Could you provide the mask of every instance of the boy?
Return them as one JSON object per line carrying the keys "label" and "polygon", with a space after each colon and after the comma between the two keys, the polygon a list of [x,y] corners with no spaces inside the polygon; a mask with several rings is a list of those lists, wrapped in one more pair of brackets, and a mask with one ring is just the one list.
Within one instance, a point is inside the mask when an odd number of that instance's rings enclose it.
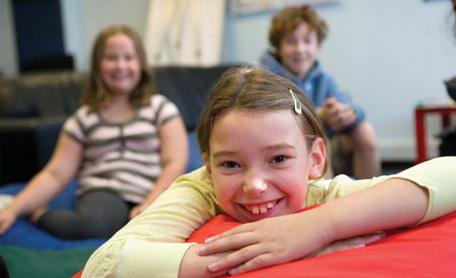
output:
{"label": "boy", "polygon": [[[289,7],[279,12],[272,20],[269,32],[269,41],[274,50],[266,52],[261,58],[260,62],[263,67],[294,82],[306,95],[313,103],[317,110],[320,119],[326,128],[327,134],[331,139],[333,150],[332,160],[335,174],[351,172],[340,168],[336,163],[346,159],[347,154],[352,154],[353,158],[352,172],[355,178],[369,178],[380,174],[380,163],[378,155],[376,137],[373,127],[365,119],[365,115],[362,109],[352,103],[349,97],[340,91],[330,76],[323,72],[317,57],[322,43],[327,35],[327,25],[310,6],[305,5],[301,7]],[[342,154],[341,158],[333,159]]]}

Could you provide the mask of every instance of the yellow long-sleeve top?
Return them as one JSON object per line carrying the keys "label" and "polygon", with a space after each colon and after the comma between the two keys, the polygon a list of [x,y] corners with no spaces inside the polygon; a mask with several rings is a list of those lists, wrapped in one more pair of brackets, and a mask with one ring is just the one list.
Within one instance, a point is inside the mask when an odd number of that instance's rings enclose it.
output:
{"label": "yellow long-sleeve top", "polygon": [[[223,213],[214,194],[213,185],[204,167],[182,176],[145,211],[133,219],[93,254],[84,268],[83,277],[177,277],[181,261],[185,253],[191,244],[184,242],[189,235],[214,216]],[[320,180],[310,181],[306,203],[303,207],[319,204],[348,195],[392,178],[400,178],[408,180],[427,189],[429,198],[428,208],[421,223],[434,219],[456,210],[456,157],[444,157],[431,160],[413,167],[395,175],[378,177],[371,179],[355,181],[344,175],[338,176],[331,180]]]}

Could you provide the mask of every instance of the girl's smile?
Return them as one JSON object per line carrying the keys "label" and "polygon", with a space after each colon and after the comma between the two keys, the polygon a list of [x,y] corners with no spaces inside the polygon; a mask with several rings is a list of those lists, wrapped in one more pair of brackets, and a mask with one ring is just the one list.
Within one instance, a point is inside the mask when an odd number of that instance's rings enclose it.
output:
{"label": "girl's smile", "polygon": [[283,110],[260,112],[249,112],[234,110],[228,112],[217,119],[210,137],[210,146],[211,154],[206,160],[207,166],[213,180],[216,194],[222,208],[231,216],[241,221],[254,221],[268,217],[282,215],[296,212],[304,206],[306,195],[308,178],[313,175],[314,163],[313,155],[319,148],[309,148],[296,116],[289,110]]}
{"label": "girl's smile", "polygon": [[286,198],[280,198],[273,200],[259,203],[245,204],[237,203],[236,211],[239,211],[240,214],[248,215],[248,219],[253,220],[258,220],[269,217],[275,215],[277,210],[280,210],[283,205],[282,201]]}

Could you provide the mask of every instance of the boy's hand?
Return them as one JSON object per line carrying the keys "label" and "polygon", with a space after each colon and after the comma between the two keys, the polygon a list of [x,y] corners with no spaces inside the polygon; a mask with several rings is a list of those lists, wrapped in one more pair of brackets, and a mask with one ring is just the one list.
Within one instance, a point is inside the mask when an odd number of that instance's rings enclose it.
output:
{"label": "boy's hand", "polygon": [[325,103],[325,105],[320,108],[319,114],[323,122],[331,127],[335,131],[339,131],[353,124],[356,120],[356,115],[350,106],[346,104],[339,102],[334,98],[329,98]]}
{"label": "boy's hand", "polygon": [[229,274],[233,275],[305,257],[315,253],[332,240],[327,239],[329,226],[322,222],[317,213],[301,213],[264,219],[256,222],[241,225],[221,234],[206,240],[206,245],[199,249],[199,255],[204,256],[223,252],[232,251],[231,253],[216,262],[209,265],[208,267],[210,271],[214,272],[226,269],[229,270]]}

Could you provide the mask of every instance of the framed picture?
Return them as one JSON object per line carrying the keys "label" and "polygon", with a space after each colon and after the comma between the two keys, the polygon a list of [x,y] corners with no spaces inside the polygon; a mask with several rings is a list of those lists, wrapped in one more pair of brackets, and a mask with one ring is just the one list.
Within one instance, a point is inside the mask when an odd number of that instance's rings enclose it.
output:
{"label": "framed picture", "polygon": [[324,5],[335,4],[339,2],[339,0],[228,0],[228,4],[227,7],[230,14],[237,15],[248,15],[267,12],[272,11],[279,10],[287,6],[298,6],[307,4],[312,5]]}

